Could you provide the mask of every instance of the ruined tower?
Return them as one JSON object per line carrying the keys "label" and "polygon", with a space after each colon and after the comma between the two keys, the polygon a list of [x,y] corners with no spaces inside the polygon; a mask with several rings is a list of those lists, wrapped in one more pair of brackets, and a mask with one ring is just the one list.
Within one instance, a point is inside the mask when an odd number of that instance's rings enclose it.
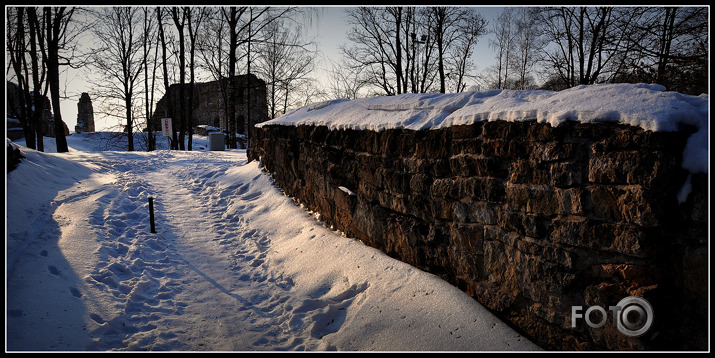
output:
{"label": "ruined tower", "polygon": [[78,104],[77,124],[74,130],[79,133],[82,132],[95,132],[95,127],[94,118],[92,102],[87,92],[81,94]]}

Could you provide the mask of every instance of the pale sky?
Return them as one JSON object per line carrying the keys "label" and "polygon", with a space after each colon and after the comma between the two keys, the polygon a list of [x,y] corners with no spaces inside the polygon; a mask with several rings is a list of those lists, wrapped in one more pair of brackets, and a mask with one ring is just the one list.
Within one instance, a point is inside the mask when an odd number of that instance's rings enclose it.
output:
{"label": "pale sky", "polygon": [[[347,42],[346,35],[348,28],[345,18],[345,12],[348,7],[340,6],[330,6],[324,8],[310,31],[315,36],[322,54],[336,62],[340,60],[339,46]],[[60,86],[65,86],[69,99],[63,100],[61,106],[62,117],[72,133],[76,124],[77,114],[77,103],[82,92],[88,92],[89,85],[84,80],[84,75],[68,70],[61,80],[65,82]],[[488,36],[480,38],[474,55],[477,66],[477,72],[481,72],[494,63],[494,52],[488,47]],[[95,124],[98,131],[118,124],[116,119],[109,119],[101,118],[97,113],[98,100],[93,98],[95,110]],[[490,23],[501,12],[502,7],[487,7],[479,6],[479,11]]]}

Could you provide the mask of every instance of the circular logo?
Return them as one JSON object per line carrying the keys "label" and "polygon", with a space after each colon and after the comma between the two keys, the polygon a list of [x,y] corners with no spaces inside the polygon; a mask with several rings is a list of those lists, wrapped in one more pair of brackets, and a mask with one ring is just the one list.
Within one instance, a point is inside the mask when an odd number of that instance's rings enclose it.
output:
{"label": "circular logo", "polygon": [[629,296],[622,299],[617,305],[620,309],[615,318],[617,329],[625,335],[632,337],[637,337],[642,335],[649,330],[653,322],[653,311],[651,305],[644,299],[640,297]]}

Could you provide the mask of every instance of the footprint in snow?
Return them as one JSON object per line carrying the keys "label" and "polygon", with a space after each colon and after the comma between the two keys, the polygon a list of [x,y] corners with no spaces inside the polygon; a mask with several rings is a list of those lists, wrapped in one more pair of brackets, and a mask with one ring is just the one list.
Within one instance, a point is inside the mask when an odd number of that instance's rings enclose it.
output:
{"label": "footprint in snow", "polygon": [[91,313],[89,317],[97,323],[100,324],[104,324],[105,322],[105,320],[101,318],[102,317],[97,314],[93,313]]}
{"label": "footprint in snow", "polygon": [[49,272],[54,275],[59,276],[60,272],[55,266],[51,265],[49,265],[48,268]]}
{"label": "footprint in snow", "polygon": [[260,192],[257,192],[253,193],[247,194],[242,197],[243,200],[248,201],[254,201],[258,199],[258,198],[261,194]]}
{"label": "footprint in snow", "polygon": [[249,184],[245,184],[241,186],[236,190],[236,194],[241,195],[245,195],[243,194],[247,193],[250,188],[250,186]]}
{"label": "footprint in snow", "polygon": [[80,298],[82,297],[82,295],[80,291],[76,288],[72,287],[69,288],[71,294],[75,297]]}
{"label": "footprint in snow", "polygon": [[369,285],[366,282],[361,284],[354,284],[344,290],[337,290],[340,292],[336,292],[335,287],[327,286],[322,286],[314,291],[311,295],[311,299],[306,300],[298,307],[292,310],[292,317],[289,323],[290,327],[297,330],[301,330],[305,325],[309,325],[309,329],[312,337],[317,338],[321,338],[329,334],[337,332],[343,324],[347,316],[347,311],[355,298],[367,289]]}

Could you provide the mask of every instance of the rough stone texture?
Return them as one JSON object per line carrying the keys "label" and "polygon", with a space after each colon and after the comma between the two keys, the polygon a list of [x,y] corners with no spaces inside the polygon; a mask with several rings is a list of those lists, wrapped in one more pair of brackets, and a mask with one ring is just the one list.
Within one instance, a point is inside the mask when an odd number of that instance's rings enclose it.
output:
{"label": "rough stone texture", "polygon": [[82,93],[77,105],[78,109],[77,120],[77,124],[75,128],[75,132],[95,132],[95,127],[93,106],[89,94],[85,92],[86,93]]}
{"label": "rough stone texture", "polygon": [[[262,126],[252,140],[248,159],[258,159],[281,187],[338,230],[407,263],[437,275],[457,286],[546,349],[588,350],[707,349],[708,285],[708,177],[702,173],[691,177],[693,191],[686,202],[679,204],[676,196],[689,174],[681,168],[682,150],[691,131],[653,132],[614,123],[583,124],[570,122],[557,127],[537,123],[496,121],[429,131],[391,130],[379,131],[330,130],[320,126]],[[590,328],[581,320],[572,328],[571,307],[599,305],[607,309],[629,295],[645,297],[653,307],[654,325],[645,335],[633,339],[618,332],[611,317],[602,328]]]}

